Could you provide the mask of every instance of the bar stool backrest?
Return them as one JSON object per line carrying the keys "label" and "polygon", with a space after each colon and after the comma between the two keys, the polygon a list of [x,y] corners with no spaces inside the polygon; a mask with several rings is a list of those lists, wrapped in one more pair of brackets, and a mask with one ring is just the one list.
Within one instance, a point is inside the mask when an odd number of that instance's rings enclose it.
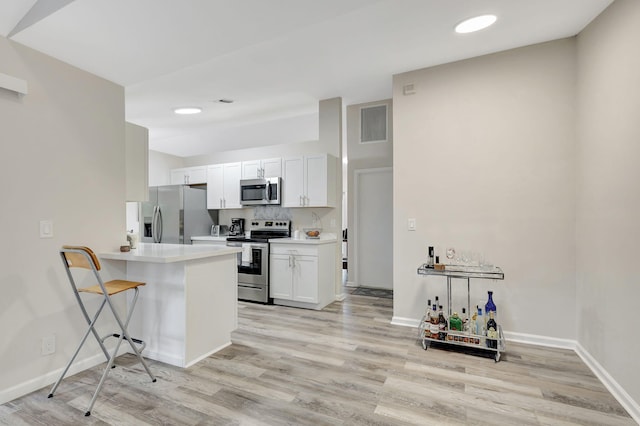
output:
{"label": "bar stool backrest", "polygon": [[[100,263],[96,255],[90,248],[82,246],[71,246],[65,245],[61,251],[61,253],[64,257],[66,263],[69,268],[76,267],[99,271],[101,268]],[[74,250],[72,251],[66,251],[68,250]]]}

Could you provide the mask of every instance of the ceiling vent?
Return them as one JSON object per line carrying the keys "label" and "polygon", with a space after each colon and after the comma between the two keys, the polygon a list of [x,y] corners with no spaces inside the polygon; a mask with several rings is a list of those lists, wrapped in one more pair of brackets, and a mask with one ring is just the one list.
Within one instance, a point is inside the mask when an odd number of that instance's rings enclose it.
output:
{"label": "ceiling vent", "polygon": [[370,143],[387,142],[388,116],[387,105],[377,105],[373,106],[363,107],[360,110],[360,143]]}

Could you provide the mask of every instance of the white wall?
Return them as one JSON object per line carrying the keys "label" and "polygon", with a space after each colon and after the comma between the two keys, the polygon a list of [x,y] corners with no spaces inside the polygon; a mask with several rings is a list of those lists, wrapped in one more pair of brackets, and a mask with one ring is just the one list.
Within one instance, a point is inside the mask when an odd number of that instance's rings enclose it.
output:
{"label": "white wall", "polygon": [[[637,269],[640,252],[640,168],[638,164],[640,152],[640,57],[637,44],[640,39],[640,3],[636,0],[617,0],[578,36],[578,89],[579,103],[578,126],[579,130],[577,204],[577,318],[579,342],[628,393],[640,406],[640,372],[636,355],[640,352],[640,340],[635,337],[633,331],[639,322],[638,316],[640,297]],[[640,417],[640,407],[635,414]]]}
{"label": "white wall", "polygon": [[[117,249],[125,237],[125,129],[123,88],[6,39],[0,36],[0,54],[3,72],[28,81],[29,94],[21,98],[11,92],[0,90],[0,156],[3,160],[0,175],[3,205],[0,214],[4,242],[1,249],[0,287],[3,291],[0,300],[0,404],[50,383],[57,379],[57,370],[66,364],[86,328],[68,282],[58,251],[63,244],[86,244],[98,252]],[[49,335],[56,335],[56,351],[53,355],[41,356],[41,339]],[[39,220],[53,220],[53,239],[39,239]],[[80,354],[81,362],[99,353],[96,343],[90,342]],[[106,279],[122,271],[107,264],[104,271]],[[113,323],[106,316],[105,329],[113,329]],[[104,357],[96,357],[94,362],[102,362]]]}
{"label": "white wall", "polygon": [[149,153],[149,186],[155,186],[168,185],[171,183],[170,178],[170,170],[173,169],[185,167],[185,162],[183,158],[156,151],[150,150]]}
{"label": "white wall", "polygon": [[[395,76],[393,84],[394,130],[394,321],[419,320],[429,297],[445,295],[445,280],[438,277],[418,277],[415,269],[426,260],[427,246],[434,246],[442,259],[447,247],[480,253],[504,270],[506,280],[497,282],[473,281],[472,304],[486,303],[488,289],[494,290],[499,319],[506,331],[568,339],[576,339],[575,308],[575,42],[573,38],[518,49]],[[403,96],[402,86],[413,83],[417,94]],[[407,231],[407,218],[417,219],[417,231]],[[458,311],[465,301],[459,291],[453,305]]]}

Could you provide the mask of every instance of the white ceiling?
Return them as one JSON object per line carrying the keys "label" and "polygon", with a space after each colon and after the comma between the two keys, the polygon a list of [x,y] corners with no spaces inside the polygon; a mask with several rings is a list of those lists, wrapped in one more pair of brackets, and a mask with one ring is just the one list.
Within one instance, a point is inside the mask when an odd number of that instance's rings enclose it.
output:
{"label": "white ceiling", "polygon": [[[150,148],[180,156],[190,156],[223,150],[302,140],[316,135],[318,100],[342,96],[344,105],[390,98],[393,74],[575,35],[613,1],[608,0],[172,0],[4,0],[0,3],[0,35],[7,37],[30,10],[22,25],[27,27],[9,36],[13,40],[124,86],[126,90],[126,119],[150,129]],[[454,25],[465,18],[484,13],[495,13],[499,19],[493,27],[474,34],[458,35],[453,32]],[[201,106],[205,112],[196,116],[174,116],[172,109],[179,106]],[[233,105],[214,102],[220,98],[234,99]]]}

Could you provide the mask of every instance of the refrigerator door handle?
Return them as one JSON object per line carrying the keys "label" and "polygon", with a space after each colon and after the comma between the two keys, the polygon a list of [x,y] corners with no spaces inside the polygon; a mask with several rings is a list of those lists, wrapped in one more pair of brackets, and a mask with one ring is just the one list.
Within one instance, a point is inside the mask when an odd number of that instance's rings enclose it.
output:
{"label": "refrigerator door handle", "polygon": [[153,209],[153,213],[151,223],[151,234],[152,240],[155,244],[156,240],[156,228],[157,212],[158,206],[154,205]]}
{"label": "refrigerator door handle", "polygon": [[163,227],[163,223],[162,212],[160,208],[160,206],[158,206],[157,211],[157,227],[158,231],[157,233],[158,237],[156,242],[159,243],[162,241]]}

